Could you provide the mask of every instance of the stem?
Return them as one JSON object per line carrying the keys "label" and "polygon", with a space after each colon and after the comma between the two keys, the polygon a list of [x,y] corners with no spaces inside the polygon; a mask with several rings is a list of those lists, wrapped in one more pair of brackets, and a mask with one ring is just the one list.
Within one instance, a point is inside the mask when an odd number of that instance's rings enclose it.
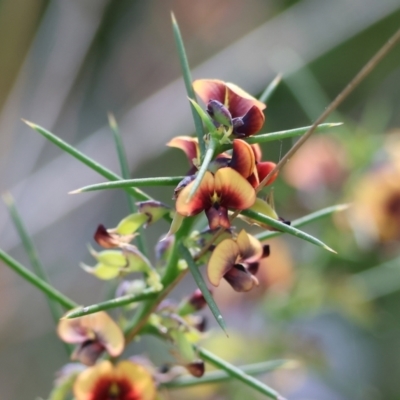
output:
{"label": "stem", "polygon": [[187,201],[189,202],[198,189],[212,159],[217,148],[218,144],[217,140],[212,137],[211,138],[200,169],[189,194]]}

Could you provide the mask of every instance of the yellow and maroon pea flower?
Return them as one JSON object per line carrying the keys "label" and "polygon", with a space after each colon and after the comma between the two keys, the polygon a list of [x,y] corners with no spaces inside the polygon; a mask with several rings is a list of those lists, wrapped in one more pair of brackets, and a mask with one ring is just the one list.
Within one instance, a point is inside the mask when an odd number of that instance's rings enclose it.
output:
{"label": "yellow and maroon pea flower", "polygon": [[205,79],[201,79],[193,82],[193,89],[207,106],[211,102],[220,102],[229,112],[232,119],[233,131],[233,135],[237,137],[244,137],[252,135],[258,132],[263,126],[265,118],[263,111],[267,106],[247,93],[236,85],[219,80]]}
{"label": "yellow and maroon pea flower", "polygon": [[103,311],[85,316],[72,319],[61,319],[58,325],[57,332],[60,338],[67,343],[76,344],[77,346],[71,357],[73,360],[77,360],[86,365],[93,365],[105,350],[111,357],[117,357],[123,352],[125,342],[123,334],[119,326],[109,317],[107,313]]}
{"label": "yellow and maroon pea flower", "polygon": [[236,239],[226,239],[219,244],[212,253],[207,266],[207,273],[210,283],[217,287],[223,277],[232,287],[235,291],[242,292],[246,292],[258,285],[258,280],[254,275],[258,270],[260,260],[269,255],[269,245],[264,246],[256,239],[242,230]]}
{"label": "yellow and maroon pea flower", "polygon": [[[274,162],[264,161],[260,161],[262,156],[261,150],[258,145],[251,145],[240,139],[234,139],[232,145],[233,150],[232,153],[232,157],[229,163],[229,166],[237,171],[250,182],[252,186],[256,188],[265,177],[274,169],[276,165]],[[273,183],[277,177],[278,171],[271,176],[266,185],[269,185]]]}
{"label": "yellow and maroon pea flower", "polygon": [[351,202],[352,206],[341,215],[336,217],[336,221],[343,227],[350,227],[354,232],[359,242],[365,246],[371,245],[373,243],[387,243],[400,240],[400,162],[396,160],[366,173],[355,183],[352,191]]}
{"label": "yellow and maroon pea flower", "polygon": [[156,397],[156,391],[154,382],[150,373],[142,366],[127,360],[124,360],[115,365],[108,361],[103,361],[97,365],[87,369],[78,376],[74,384],[73,390],[76,400],[154,400]]}
{"label": "yellow and maroon pea flower", "polygon": [[215,229],[219,227],[230,228],[230,222],[228,216],[228,209],[243,210],[252,206],[256,198],[255,189],[238,172],[231,168],[221,168],[214,175],[207,171],[204,176],[199,187],[191,199],[189,201],[189,195],[194,182],[190,183],[180,191],[176,203],[176,212],[184,217],[196,215],[204,210],[208,219],[210,229]]}

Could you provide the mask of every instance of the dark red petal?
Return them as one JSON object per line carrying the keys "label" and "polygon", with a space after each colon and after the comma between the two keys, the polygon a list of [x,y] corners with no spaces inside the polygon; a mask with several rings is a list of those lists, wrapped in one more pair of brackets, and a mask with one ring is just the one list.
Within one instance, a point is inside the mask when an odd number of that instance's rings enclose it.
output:
{"label": "dark red petal", "polygon": [[104,226],[104,225],[100,224],[97,229],[94,235],[94,238],[97,243],[101,246],[105,248],[113,248],[118,247],[119,243],[115,236],[111,235]]}
{"label": "dark red petal", "polygon": [[238,139],[234,139],[232,147],[233,147],[232,158],[230,163],[230,167],[237,171],[246,179],[252,175],[254,171],[255,165],[255,160],[254,153],[250,145],[242,140]]}
{"label": "dark red petal", "polygon": [[102,354],[105,350],[105,347],[98,341],[94,340],[90,340],[83,343],[77,347],[75,349],[71,357],[72,360],[77,360],[83,364],[89,366],[91,366],[95,364],[97,360]]}
{"label": "dark red petal", "polygon": [[212,230],[222,227],[223,228],[229,229],[230,227],[230,223],[228,215],[228,210],[224,207],[223,207],[219,205],[216,207],[213,206],[206,210],[206,215],[208,219],[209,223],[209,228]]}
{"label": "dark red petal", "polygon": [[228,271],[224,276],[226,280],[232,287],[235,291],[240,292],[245,292],[250,291],[253,287],[258,285],[258,281],[256,277],[249,272],[244,266],[240,264],[236,264],[233,268]]}
{"label": "dark red petal", "polygon": [[214,178],[212,174],[207,171],[204,176],[197,190],[193,196],[190,201],[188,201],[189,195],[194,182],[192,182],[179,192],[178,197],[176,203],[176,211],[181,215],[186,216],[190,216],[195,215],[199,213],[203,210],[210,207],[211,205],[210,199],[214,192]]}
{"label": "dark red petal", "polygon": [[[258,177],[260,182],[275,168],[276,164],[273,162],[266,161],[268,162],[263,162],[257,163],[256,168],[258,173]],[[272,175],[270,179],[268,180],[267,185],[272,184],[278,176],[278,172],[277,172]]]}
{"label": "dark red petal", "polygon": [[257,162],[261,162],[262,160],[262,151],[260,146],[257,142],[256,144],[252,144],[251,147],[255,156],[256,163]]}
{"label": "dark red petal", "polygon": [[264,113],[256,106],[252,106],[246,113],[242,118],[243,125],[235,129],[234,133],[240,136],[249,136],[254,134],[258,132],[262,127],[264,123],[265,119]]}
{"label": "dark red petal", "polygon": [[231,113],[233,118],[238,117],[242,117],[254,106],[258,108],[261,111],[265,109],[266,105],[255,98],[236,85],[231,83],[226,83],[228,90],[228,104],[226,104]]}
{"label": "dark red petal", "polygon": [[200,377],[204,375],[205,369],[205,365],[203,360],[196,360],[190,363],[185,366],[188,372],[195,377],[199,378]]}

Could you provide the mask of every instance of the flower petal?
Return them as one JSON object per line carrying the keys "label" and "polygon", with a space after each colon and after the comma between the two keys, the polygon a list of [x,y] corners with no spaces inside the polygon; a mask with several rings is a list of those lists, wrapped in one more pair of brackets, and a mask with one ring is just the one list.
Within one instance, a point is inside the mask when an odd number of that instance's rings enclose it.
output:
{"label": "flower petal", "polygon": [[199,160],[199,149],[198,142],[197,138],[192,137],[188,136],[177,136],[167,143],[167,146],[182,149],[187,156],[190,166],[194,166],[193,160]]}
{"label": "flower petal", "polygon": [[146,222],[145,227],[151,224],[156,222],[160,219],[170,211],[170,207],[166,205],[161,202],[152,200],[145,201],[136,203],[139,213],[146,215],[148,218]]}
{"label": "flower petal", "polygon": [[86,341],[98,341],[108,351],[111,356],[117,356],[122,353],[124,346],[124,337],[120,328],[111,318],[107,313],[102,311],[100,312],[72,319],[61,319],[57,328],[57,332],[61,339],[68,343],[82,343]]}
{"label": "flower petal", "polygon": [[226,89],[226,83],[220,80],[206,79],[201,79],[193,81],[193,88],[196,93],[206,105],[212,100],[216,100],[225,105]]}
{"label": "flower petal", "polygon": [[254,204],[256,197],[255,191],[251,184],[236,171],[231,168],[222,168],[217,171],[215,175],[215,191],[220,197],[219,204],[226,208],[231,208],[241,210],[249,208]]}
{"label": "flower petal", "polygon": [[75,360],[87,366],[91,366],[95,364],[99,357],[101,356],[105,349],[103,345],[99,342],[94,340],[94,341],[89,340],[76,347],[74,351],[71,355],[71,360]]}
{"label": "flower petal", "polygon": [[[275,168],[276,164],[273,162],[265,161],[267,162],[261,162],[257,163],[256,168],[258,173],[258,177],[260,182]],[[266,184],[267,185],[271,184],[274,182],[278,175],[278,171],[277,170],[270,178]]]}
{"label": "flower petal", "polygon": [[250,291],[253,287],[258,285],[258,281],[256,277],[249,272],[242,264],[236,264],[233,268],[228,271],[224,276],[225,280],[230,284],[235,291],[240,292],[245,292]]}
{"label": "flower petal", "polygon": [[125,342],[123,334],[121,329],[107,313],[101,311],[97,313],[91,314],[80,318],[85,318],[85,325],[91,327],[95,332],[100,341],[112,357],[116,357],[120,355],[124,348]]}
{"label": "flower petal", "polygon": [[100,279],[105,280],[110,280],[116,278],[120,273],[120,268],[115,266],[99,263],[94,267],[87,266],[86,264],[81,263],[80,265],[83,269],[86,272],[95,276]]}
{"label": "flower petal", "polygon": [[57,334],[64,342],[73,344],[77,344],[82,343],[88,340],[92,340],[95,338],[95,334],[92,328],[82,324],[82,318],[77,318],[73,319],[61,319],[58,324],[57,329]]}
{"label": "flower petal", "polygon": [[104,225],[100,224],[98,226],[94,236],[95,241],[101,246],[105,248],[111,248],[118,247],[119,243],[118,237],[115,235],[110,234],[107,230]]}
{"label": "flower petal", "polygon": [[262,152],[261,147],[257,142],[256,144],[252,144],[251,147],[255,156],[256,163],[257,162],[261,162],[262,158]]}
{"label": "flower petal", "polygon": [[240,254],[240,258],[242,262],[251,263],[255,262],[260,260],[263,254],[263,248],[260,242],[256,238],[251,235],[247,234],[247,232],[243,229],[239,234],[236,240],[236,242],[239,248]]}
{"label": "flower petal", "polygon": [[[235,128],[234,133],[235,134],[240,137],[245,136],[247,137],[256,133],[261,129],[263,125],[265,120],[265,116],[261,109],[254,105],[243,115],[241,119],[242,121],[242,125]],[[231,109],[232,115],[233,113]]]}
{"label": "flower petal", "polygon": [[149,372],[142,366],[126,360],[125,360],[118,363],[115,368],[115,379],[118,381],[125,381],[129,382],[132,386],[132,391],[137,395],[126,398],[132,398],[140,400],[154,400],[156,395],[155,385],[154,384],[153,379]]}
{"label": "flower petal", "polygon": [[239,247],[236,242],[232,239],[226,239],[219,243],[216,247],[212,253],[207,266],[207,272],[208,278],[211,284],[218,287],[220,281],[225,274],[233,267],[236,262],[239,255]]}
{"label": "flower petal", "polygon": [[176,203],[176,211],[181,215],[186,216],[190,216],[195,215],[199,213],[203,210],[211,206],[210,199],[214,192],[214,178],[212,174],[207,171],[204,176],[201,182],[199,187],[195,193],[190,201],[188,202],[189,195],[194,182],[190,183],[179,192],[178,197]]}
{"label": "flower petal", "polygon": [[234,139],[232,145],[233,149],[231,162],[230,163],[230,167],[237,171],[246,179],[253,174],[255,166],[255,158],[254,153],[251,146],[247,143],[239,139]]}
{"label": "flower petal", "polygon": [[73,389],[76,400],[93,400],[93,393],[100,379],[112,380],[113,376],[113,366],[110,361],[103,361],[92,368],[88,368],[80,374],[75,381]]}
{"label": "flower petal", "polygon": [[228,89],[229,108],[232,114],[232,108],[238,114],[234,116],[241,116],[245,115],[250,108],[254,106],[261,110],[261,111],[265,109],[266,105],[236,85],[231,83],[226,83]]}
{"label": "flower petal", "polygon": [[209,224],[209,228],[210,230],[214,230],[218,228],[222,228],[229,229],[231,227],[227,208],[218,205],[218,207],[212,207],[206,210],[206,214]]}
{"label": "flower petal", "polygon": [[148,221],[148,216],[145,214],[139,213],[135,213],[129,215],[122,220],[120,222],[116,228],[115,229],[116,233],[120,234],[121,235],[128,235],[132,234],[138,230],[142,225]]}

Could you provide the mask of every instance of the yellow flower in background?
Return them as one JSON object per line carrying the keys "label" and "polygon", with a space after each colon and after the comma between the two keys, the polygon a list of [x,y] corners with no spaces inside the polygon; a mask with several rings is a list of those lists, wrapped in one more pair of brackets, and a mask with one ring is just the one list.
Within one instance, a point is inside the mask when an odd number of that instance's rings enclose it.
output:
{"label": "yellow flower in background", "polygon": [[73,389],[76,400],[154,400],[156,395],[156,389],[151,374],[141,365],[126,360],[120,362],[115,366],[109,361],[103,361],[94,367],[88,368],[79,375],[75,381]]}
{"label": "yellow flower in background", "polygon": [[366,241],[384,242],[400,239],[400,165],[395,163],[391,163],[364,175],[354,186],[352,202],[353,204],[346,214],[347,222],[355,232],[357,238]]}

